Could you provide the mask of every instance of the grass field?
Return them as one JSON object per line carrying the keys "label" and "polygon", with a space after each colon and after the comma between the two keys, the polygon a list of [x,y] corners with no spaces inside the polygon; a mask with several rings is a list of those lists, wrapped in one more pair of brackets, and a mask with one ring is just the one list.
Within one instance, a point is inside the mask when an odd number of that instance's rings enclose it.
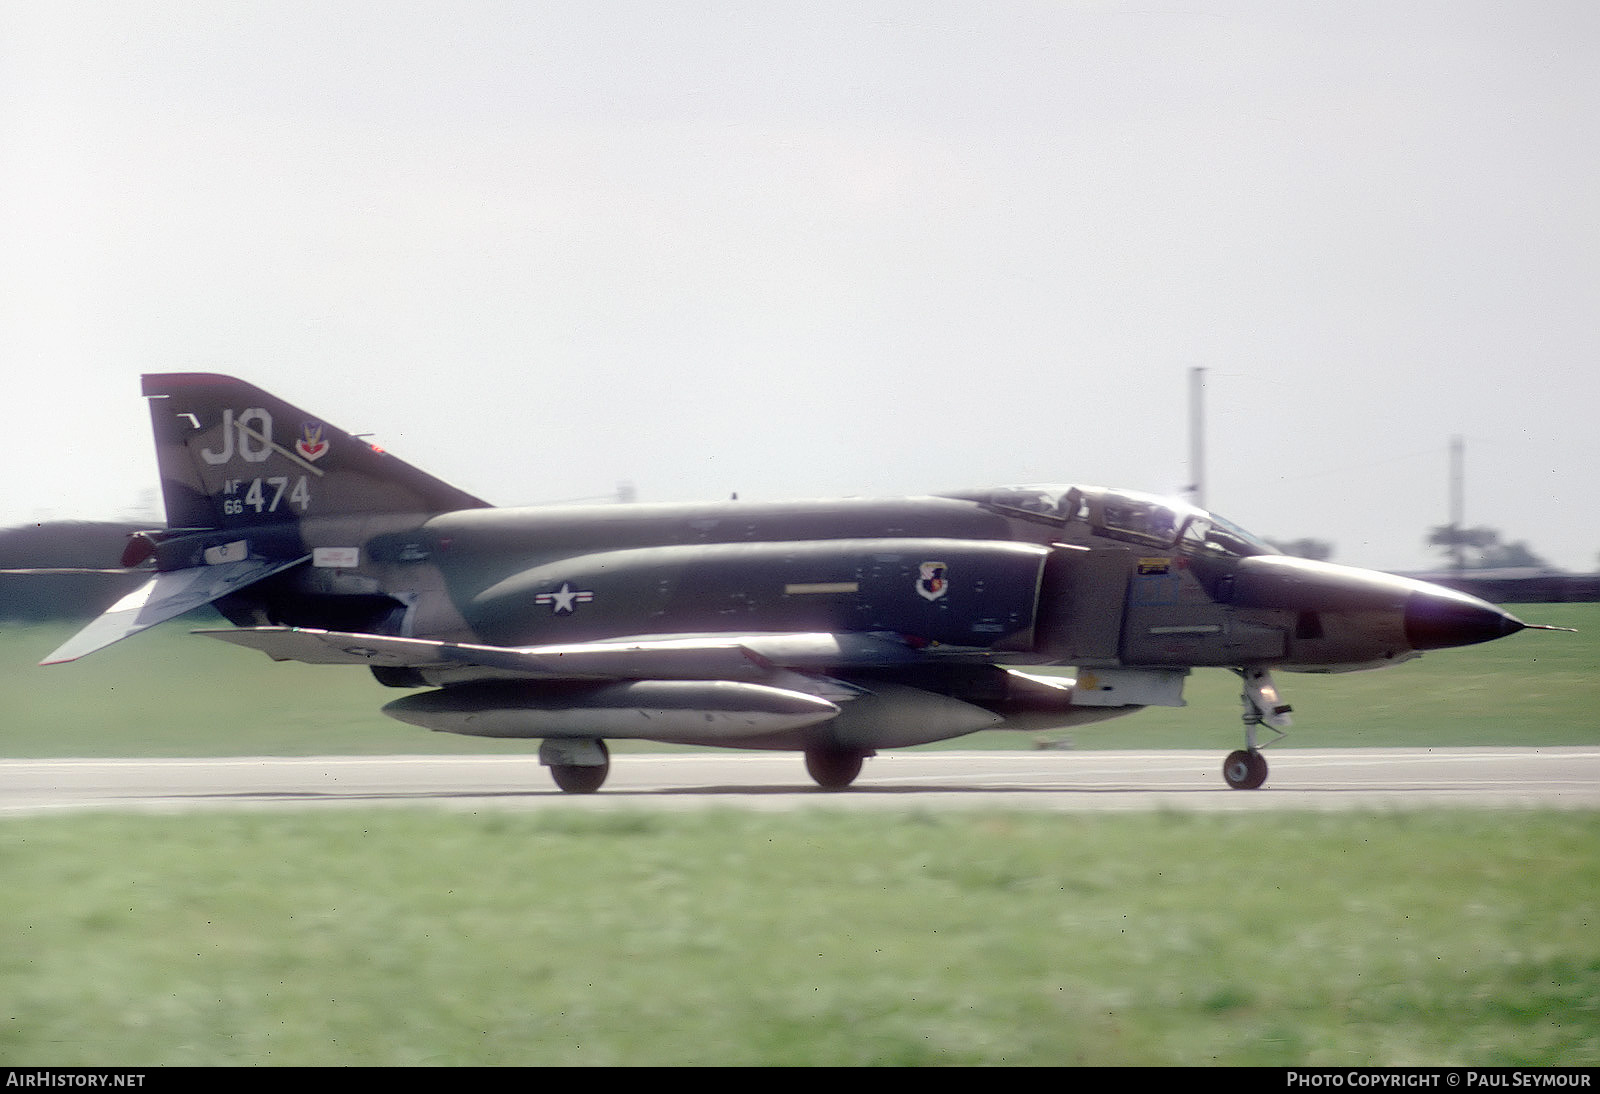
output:
{"label": "grass field", "polygon": [[[384,718],[378,708],[403,693],[379,687],[363,669],[272,662],[261,655],[189,634],[190,624],[159,627],[72,664],[40,668],[36,663],[77,628],[71,625],[0,628],[0,694],[6,696],[0,754],[17,757],[365,754],[528,751],[531,745],[430,733]],[[1579,634],[1528,632],[1485,645],[1437,652],[1391,669],[1331,676],[1279,673],[1278,684],[1297,712],[1293,735],[1279,747],[1534,745],[1600,744],[1600,604],[1560,604],[1515,609],[1530,621],[1579,627]],[[1229,751],[1241,740],[1237,679],[1225,670],[1200,670],[1187,684],[1187,708],[1154,708],[1071,734],[1078,748],[1213,747]],[[962,737],[955,747],[1032,747],[1031,735],[1003,732]]]}
{"label": "grass field", "polygon": [[177,817],[94,815],[0,823],[0,865],[8,886],[0,916],[0,1065],[512,1064],[1011,1065],[1600,1065],[1599,814],[1432,813],[1386,816],[1115,816],[708,812],[483,814],[374,810]]}
{"label": "grass field", "polygon": [[[437,812],[385,809],[157,816],[124,814],[10,818],[0,825],[0,1065],[909,1064],[1600,1065],[1600,813],[1498,811],[1256,816],[939,814],[910,805],[893,812]],[[385,719],[376,708],[393,695],[361,672],[281,664],[167,626],[69,666],[34,667],[73,627],[0,630],[0,755],[18,757],[527,751],[530,745],[428,734]],[[1582,627],[1580,635],[1531,633],[1380,672],[1335,677],[1279,676],[1299,719],[1287,746],[1600,744],[1600,605],[1525,608],[1525,619]],[[1073,734],[1076,747],[1235,747],[1239,736],[1234,678],[1214,671],[1192,679],[1187,710],[1154,710]],[[956,746],[1032,747],[1030,736],[999,733],[963,738]]]}

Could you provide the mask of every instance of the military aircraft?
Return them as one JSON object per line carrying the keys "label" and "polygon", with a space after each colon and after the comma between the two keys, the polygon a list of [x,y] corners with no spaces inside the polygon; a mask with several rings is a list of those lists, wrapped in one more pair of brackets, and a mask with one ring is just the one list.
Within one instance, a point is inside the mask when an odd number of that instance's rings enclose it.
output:
{"label": "military aircraft", "polygon": [[803,752],[812,779],[828,790],[849,787],[875,750],[917,745],[995,728],[1049,729],[1094,722],[1154,706],[1181,706],[1184,680],[1194,667],[1229,667],[1241,676],[1245,744],[1222,765],[1229,787],[1259,788],[1268,774],[1257,737],[1261,725],[1280,734],[1290,720],[1272,671],[1337,672],[1394,665],[1428,651],[1497,639],[1530,626],[1485,601],[1414,579],[1289,557],[1216,514],[1157,496],[1093,486],[1016,486],[885,500],[497,508],[243,381],[218,374],[145,375],[168,527],[131,536],[122,565],[153,565],[155,574],[42,662],[68,662],[209,602],[234,626],[198,632],[289,661],[366,666],[381,685],[413,690],[382,708],[390,717],[429,729],[476,736],[541,739],[539,757],[563,791],[596,792],[609,772],[608,738]]}

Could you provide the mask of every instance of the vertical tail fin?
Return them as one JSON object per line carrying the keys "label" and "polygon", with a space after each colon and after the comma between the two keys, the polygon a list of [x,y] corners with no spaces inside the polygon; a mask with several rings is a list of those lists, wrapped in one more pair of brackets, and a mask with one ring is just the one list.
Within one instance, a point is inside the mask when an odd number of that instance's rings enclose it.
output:
{"label": "vertical tail fin", "polygon": [[391,512],[427,513],[489,507],[486,503],[243,381],[216,374],[174,373],[143,376],[143,394],[149,399],[168,524],[173,529],[231,529],[297,521],[306,516]]}
{"label": "vertical tail fin", "polygon": [[487,507],[488,503],[437,479],[251,385],[224,375],[162,374],[143,377],[143,393],[149,400],[169,529],[164,533],[138,536],[123,560],[128,566],[156,553],[159,571],[146,584],[117,603],[45,659],[44,664],[68,662],[304,563],[309,557],[297,529],[302,518],[388,512],[424,514]]}

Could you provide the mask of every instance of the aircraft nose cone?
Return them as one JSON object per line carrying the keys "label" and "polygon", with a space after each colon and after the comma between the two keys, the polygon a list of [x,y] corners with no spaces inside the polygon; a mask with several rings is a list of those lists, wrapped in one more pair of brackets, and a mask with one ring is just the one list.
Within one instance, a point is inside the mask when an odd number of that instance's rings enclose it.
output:
{"label": "aircraft nose cone", "polygon": [[1523,629],[1526,625],[1515,617],[1488,603],[1463,593],[1437,586],[1412,593],[1407,600],[1404,615],[1406,636],[1413,649],[1421,651],[1475,644],[1507,636]]}

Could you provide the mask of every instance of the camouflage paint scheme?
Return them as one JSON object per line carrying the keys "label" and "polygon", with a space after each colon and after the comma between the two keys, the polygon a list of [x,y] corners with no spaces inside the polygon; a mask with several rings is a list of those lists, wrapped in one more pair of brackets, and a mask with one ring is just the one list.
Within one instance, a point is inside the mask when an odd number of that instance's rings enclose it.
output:
{"label": "camouflage paint scheme", "polygon": [[540,755],[564,790],[593,791],[605,780],[608,737],[802,751],[821,786],[846,787],[875,749],[920,744],[986,729],[1063,727],[1181,701],[1183,678],[1194,666],[1229,666],[1242,676],[1246,747],[1227,758],[1228,785],[1252,789],[1266,778],[1255,729],[1288,725],[1270,671],[1336,672],[1393,665],[1429,650],[1500,638],[1526,625],[1496,607],[1449,589],[1391,575],[1287,557],[1218,516],[1175,501],[1109,488],[1043,484],[881,500],[496,508],[255,387],[224,375],[165,374],[145,376],[169,527],[132,538],[124,565],[155,561],[155,576],[45,660],[63,663],[209,602],[235,627],[206,633],[283,659],[368,666],[381,684],[417,690],[384,708],[397,719],[448,732],[543,739]]}

